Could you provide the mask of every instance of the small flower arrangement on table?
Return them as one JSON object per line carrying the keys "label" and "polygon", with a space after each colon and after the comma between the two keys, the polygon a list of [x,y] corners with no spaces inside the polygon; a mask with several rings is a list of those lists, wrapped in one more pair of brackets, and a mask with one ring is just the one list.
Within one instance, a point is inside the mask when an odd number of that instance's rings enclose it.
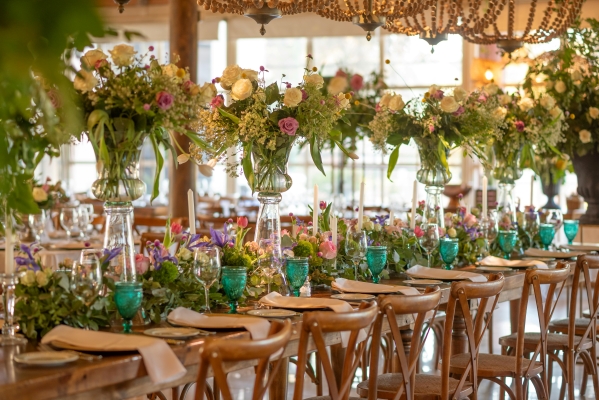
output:
{"label": "small flower arrangement on table", "polygon": [[69,198],[66,193],[60,180],[54,184],[51,183],[51,179],[47,177],[43,184],[38,182],[33,183],[32,195],[34,200],[40,209],[41,210],[48,210],[53,208],[57,202],[63,203],[68,202]]}
{"label": "small flower arrangement on table", "polygon": [[466,207],[460,206],[455,213],[445,213],[445,236],[449,238],[458,238],[458,253],[454,264],[458,266],[465,266],[474,264],[487,249],[485,249],[485,241],[479,225],[478,219],[481,211],[477,208],[473,208],[468,213]]}

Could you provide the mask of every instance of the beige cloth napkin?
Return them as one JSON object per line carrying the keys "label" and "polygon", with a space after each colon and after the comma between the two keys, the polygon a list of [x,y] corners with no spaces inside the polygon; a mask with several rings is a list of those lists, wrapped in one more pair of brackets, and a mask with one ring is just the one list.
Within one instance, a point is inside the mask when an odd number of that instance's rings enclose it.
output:
{"label": "beige cloth napkin", "polygon": [[399,292],[405,295],[417,295],[421,293],[417,289],[410,287],[395,285],[376,284],[367,282],[362,282],[341,278],[337,278],[332,283],[332,287],[340,292],[353,293],[383,294],[386,293],[395,293]]}
{"label": "beige cloth napkin", "polygon": [[[324,306],[332,310],[337,313],[346,312],[352,312],[353,310],[352,306],[348,303],[344,301],[335,299],[323,298],[289,297],[283,296],[276,292],[271,292],[259,300],[260,303],[269,306],[284,308],[291,308],[295,309],[308,308],[306,309],[316,308]],[[349,332],[341,332],[342,346],[346,347],[349,341]],[[358,342],[364,341],[367,337],[367,331],[363,329],[358,336]]]}
{"label": "beige cloth napkin", "polygon": [[454,280],[459,279],[467,279],[476,282],[486,282],[487,278],[481,274],[464,271],[448,270],[433,268],[429,268],[417,265],[407,270],[406,273],[411,276],[428,279],[437,279],[441,280],[448,279]]}
{"label": "beige cloth napkin", "polygon": [[533,248],[529,248],[523,253],[527,256],[534,257],[544,257],[563,258],[567,258],[576,257],[587,253],[580,251],[561,252],[559,251],[551,251],[540,249]]}
{"label": "beige cloth napkin", "polygon": [[256,340],[267,338],[270,327],[269,321],[263,318],[240,315],[212,315],[208,316],[179,306],[168,314],[167,320],[177,325],[187,326],[204,329],[217,328],[217,329],[236,328],[241,326],[249,332],[252,338]]}
{"label": "beige cloth napkin", "polygon": [[155,384],[167,383],[182,377],[186,372],[185,368],[171,349],[164,340],[133,334],[123,334],[83,330],[70,327],[63,325],[59,325],[46,334],[42,339],[42,343],[50,343],[55,340],[84,349],[102,351],[107,350],[120,351],[128,351],[137,350],[142,356],[148,374]]}
{"label": "beige cloth napkin", "polygon": [[538,260],[508,260],[501,258],[493,256],[488,256],[480,261],[480,265],[492,266],[515,267],[535,267],[538,269],[548,269],[548,265],[543,262]]}

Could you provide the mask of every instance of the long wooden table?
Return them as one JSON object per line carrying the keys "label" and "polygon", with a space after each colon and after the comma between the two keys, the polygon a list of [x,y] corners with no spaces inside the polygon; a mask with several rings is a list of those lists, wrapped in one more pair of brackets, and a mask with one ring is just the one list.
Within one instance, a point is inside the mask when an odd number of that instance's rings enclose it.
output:
{"label": "long wooden table", "polygon": [[[112,399],[121,399],[163,390],[196,381],[198,362],[198,350],[206,338],[201,338],[186,341],[185,345],[171,347],[187,369],[187,373],[176,381],[161,385],[154,384],[148,376],[140,355],[136,353],[123,354],[111,356],[106,354],[102,360],[92,362],[79,360],[67,366],[54,368],[37,368],[20,366],[13,361],[13,356],[18,353],[36,351],[37,343],[33,341],[22,347],[0,347],[0,399],[87,399],[91,398]],[[524,276],[523,272],[506,272],[505,277],[505,285],[500,297],[500,302],[511,301],[517,305],[521,295]],[[287,391],[287,367],[283,367],[270,392],[270,398],[274,400],[285,400]],[[466,352],[467,337],[463,323],[455,319],[452,346],[455,352]],[[293,320],[294,327],[293,334],[283,356],[288,357],[297,355],[301,318],[296,316]],[[211,337],[226,340],[249,336],[247,332],[236,332],[232,333],[220,333]],[[398,324],[408,330],[413,317],[407,315],[399,317]],[[341,340],[338,334],[331,334],[326,337],[327,344],[332,346],[340,344]],[[446,303],[449,295],[449,284],[442,284],[442,303]],[[230,367],[231,371],[251,367],[251,363],[240,363]],[[384,283],[401,284],[400,280],[391,280]]]}

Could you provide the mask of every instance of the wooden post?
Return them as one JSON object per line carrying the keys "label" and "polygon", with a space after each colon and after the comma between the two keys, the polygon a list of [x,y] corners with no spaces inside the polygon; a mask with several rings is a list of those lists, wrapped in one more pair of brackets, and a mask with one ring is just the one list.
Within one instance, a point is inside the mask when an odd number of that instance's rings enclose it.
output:
{"label": "wooden post", "polygon": [[[172,62],[179,56],[178,66],[184,68],[188,66],[191,80],[195,82],[197,78],[198,20],[198,6],[194,0],[171,0],[170,33],[170,56]],[[172,217],[187,217],[188,213],[187,198],[187,192],[190,188],[196,194],[196,164],[189,162],[177,166],[177,160],[171,159],[169,173],[169,212]],[[190,140],[185,136],[175,133],[174,135],[183,150],[188,151]],[[177,154],[181,153],[173,142],[173,144],[177,149]]]}

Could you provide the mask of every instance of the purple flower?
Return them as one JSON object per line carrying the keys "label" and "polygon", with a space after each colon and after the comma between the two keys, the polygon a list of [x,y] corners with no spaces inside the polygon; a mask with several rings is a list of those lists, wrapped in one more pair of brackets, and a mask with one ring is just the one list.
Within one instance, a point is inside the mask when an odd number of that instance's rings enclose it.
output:
{"label": "purple flower", "polygon": [[286,84],[286,88],[288,89],[292,87],[292,84],[288,82]]}
{"label": "purple flower", "polygon": [[154,46],[149,46],[149,51],[154,51]]}
{"label": "purple flower", "polygon": [[143,109],[146,111],[149,111],[151,107],[149,103],[148,105],[147,103],[143,105]]}
{"label": "purple flower", "polygon": [[299,123],[298,122],[295,118],[291,117],[287,117],[280,120],[279,120],[278,124],[282,132],[288,135],[293,136],[294,136],[296,132],[299,127]]}
{"label": "purple flower", "polygon": [[325,104],[325,100],[320,100],[320,104],[323,105]]}
{"label": "purple flower", "polygon": [[455,116],[457,116],[455,117],[462,115],[465,111],[464,107],[463,106],[459,106],[459,107],[456,111],[451,114]]}
{"label": "purple flower", "polygon": [[515,126],[516,128],[519,132],[523,132],[525,128],[525,123],[522,121],[519,120],[515,122]]}
{"label": "purple flower", "polygon": [[211,238],[211,242],[216,245],[222,248],[230,241],[228,234],[226,232],[222,232],[215,230],[212,228],[210,228]]}
{"label": "purple flower", "polygon": [[264,66],[260,66],[259,69],[259,70],[263,72],[264,70],[265,72],[265,70]]}
{"label": "purple flower", "polygon": [[103,258],[102,256],[103,261],[102,264],[106,264],[108,263],[116,257],[122,252],[122,248],[120,247],[116,247],[118,248],[110,249],[103,249]]}
{"label": "purple flower", "polygon": [[375,216],[375,221],[380,225],[385,225],[385,222],[389,219],[389,215],[383,216],[377,216],[379,215]]}
{"label": "purple flower", "polygon": [[156,94],[156,101],[159,107],[163,110],[167,110],[171,108],[173,104],[174,100],[174,96],[169,93],[162,91]]}
{"label": "purple flower", "polygon": [[26,257],[15,257],[14,259],[17,265],[31,267],[35,271],[39,270],[41,269],[35,260],[32,254],[32,247],[37,243],[32,243],[31,247],[23,244],[20,245],[20,250],[28,256]]}

